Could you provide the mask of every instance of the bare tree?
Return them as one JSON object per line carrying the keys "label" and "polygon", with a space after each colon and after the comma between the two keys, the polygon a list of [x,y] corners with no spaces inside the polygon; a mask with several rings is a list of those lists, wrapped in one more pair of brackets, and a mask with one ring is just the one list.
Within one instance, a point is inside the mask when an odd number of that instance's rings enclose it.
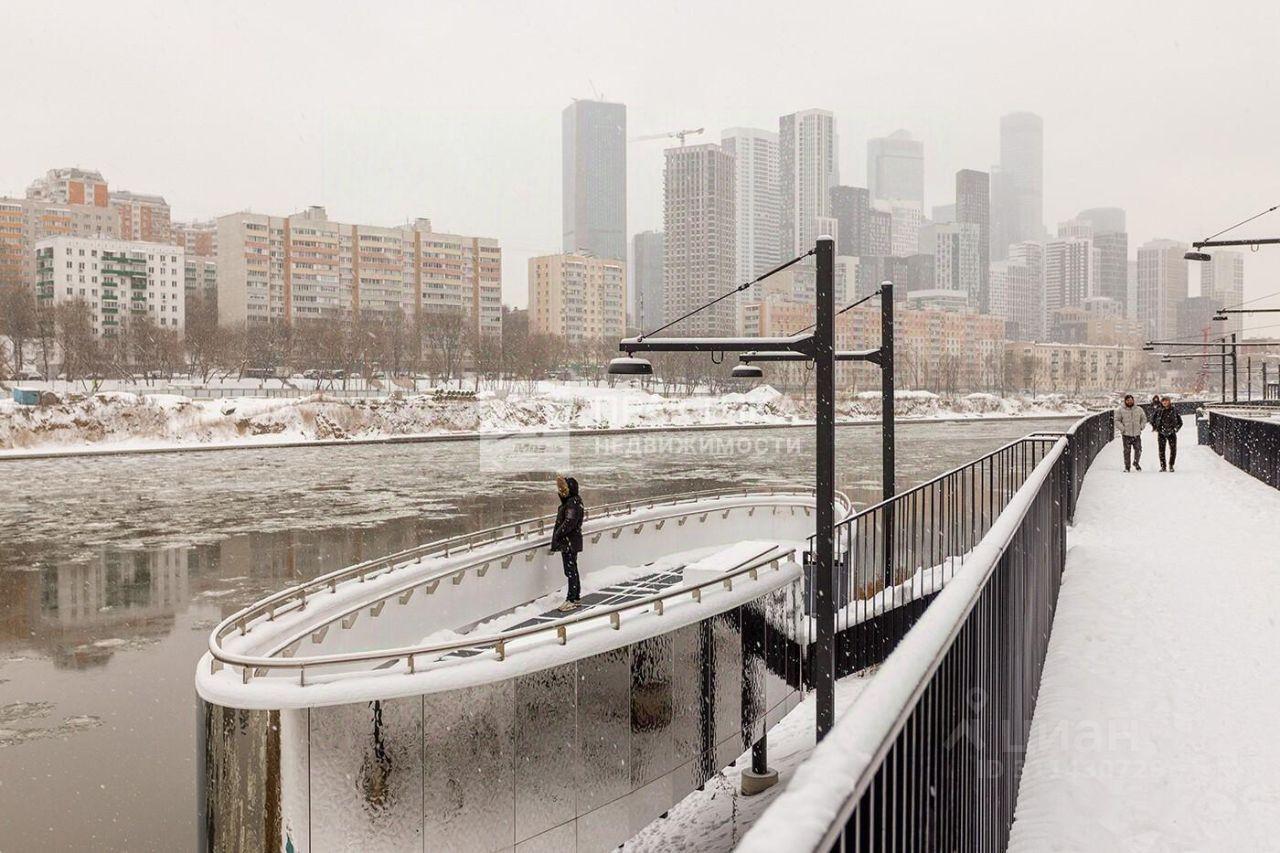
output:
{"label": "bare tree", "polygon": [[466,314],[457,310],[426,312],[423,317],[423,332],[428,351],[432,357],[433,379],[440,375],[447,381],[452,380],[459,372],[465,352],[467,339],[466,324]]}
{"label": "bare tree", "polygon": [[24,351],[28,341],[37,335],[37,308],[35,296],[31,289],[17,282],[12,283],[0,283],[0,334],[7,337],[12,348],[12,359],[13,373],[18,375],[24,368]]}
{"label": "bare tree", "polygon": [[227,353],[227,330],[218,327],[217,307],[214,302],[194,296],[186,302],[184,341],[193,377],[199,375],[201,383],[207,384],[212,373],[222,362]]}
{"label": "bare tree", "polygon": [[57,304],[54,311],[57,341],[62,357],[62,366],[65,379],[70,382],[83,378],[87,390],[96,390],[100,385],[102,376],[99,372],[99,343],[93,328],[90,308],[83,300],[77,299]]}

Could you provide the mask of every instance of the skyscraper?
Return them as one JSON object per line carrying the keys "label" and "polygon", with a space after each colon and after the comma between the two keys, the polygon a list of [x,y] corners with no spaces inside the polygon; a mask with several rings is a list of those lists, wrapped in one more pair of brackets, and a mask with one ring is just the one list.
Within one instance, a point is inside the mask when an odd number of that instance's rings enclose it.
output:
{"label": "skyscraper", "polygon": [[[727,292],[735,286],[736,251],[735,188],[734,158],[715,143],[669,148],[665,153],[664,184],[664,251],[663,320],[669,322]],[[733,334],[736,324],[734,301],[726,299],[682,322],[672,329],[672,335],[716,336]]]}
{"label": "skyscraper", "polygon": [[1045,292],[1044,275],[1044,243],[1028,241],[1009,246],[1009,256],[1005,266],[1004,296],[1006,317],[1010,325],[1009,338],[1042,342],[1045,338],[1046,322],[1044,303]]}
{"label": "skyscraper", "polygon": [[1075,222],[1088,224],[1097,254],[1096,285],[1097,295],[1113,300],[1122,312],[1129,316],[1128,236],[1126,230],[1126,215],[1124,209],[1113,207],[1101,207],[1081,211],[1077,216]]}
{"label": "skyscraper", "polygon": [[1010,244],[1044,238],[1043,211],[1043,122],[1039,116],[1028,112],[1016,112],[1002,117],[1000,124],[1000,165],[992,177],[992,196],[995,201],[993,214],[991,256],[998,260],[1006,258]]}
{"label": "skyscraper", "polygon": [[1188,295],[1188,278],[1186,262],[1183,256],[1185,248],[1182,242],[1166,239],[1155,239],[1137,248],[1137,319],[1142,323],[1144,334],[1150,339],[1166,339],[1177,333],[1178,314]]}
{"label": "skyscraper", "polygon": [[[1214,302],[1213,309],[1237,307],[1243,301],[1244,287],[1244,257],[1242,253],[1234,251],[1213,250],[1211,261],[1200,264],[1200,296],[1210,297]],[[1227,321],[1216,325],[1217,332],[1228,334],[1241,332],[1243,315],[1230,314]]]}
{"label": "skyscraper", "polygon": [[846,186],[833,186],[830,193],[830,203],[831,215],[837,222],[837,255],[860,256],[869,254],[870,202],[869,192],[866,188]]}
{"label": "skyscraper", "polygon": [[914,202],[896,201],[879,201],[875,203],[878,209],[888,213],[890,217],[890,249],[888,255],[896,257],[908,257],[917,253],[919,248],[920,229],[923,223],[923,215]]}
{"label": "skyscraper", "polygon": [[977,225],[979,235],[978,252],[979,280],[977,300],[974,306],[980,313],[990,313],[990,189],[989,174],[980,171],[965,169],[956,172],[956,222]]}
{"label": "skyscraper", "polygon": [[[723,131],[721,147],[735,159],[736,277],[738,283],[749,281],[778,265],[780,261],[778,147],[778,134],[772,131],[750,128],[733,128]],[[754,294],[743,294],[744,298],[756,298]]]}
{"label": "skyscraper", "polygon": [[1122,208],[1112,207],[1099,207],[1081,211],[1076,218],[1090,224],[1095,234],[1110,233],[1123,233],[1127,231],[1126,224],[1126,213]]}
{"label": "skyscraper", "polygon": [[782,116],[779,121],[780,248],[781,260],[787,260],[812,248],[826,223],[822,221],[831,217],[830,189],[838,184],[837,138],[834,115],[828,110],[810,109]]}
{"label": "skyscraper", "polygon": [[600,101],[576,100],[563,110],[562,117],[562,185],[563,251],[567,253],[585,252],[601,258],[626,259],[626,105]]}
{"label": "skyscraper", "polygon": [[965,294],[970,307],[977,307],[981,279],[979,269],[979,230],[977,224],[957,222],[935,226],[935,275],[936,289],[955,291]]}
{"label": "skyscraper", "polygon": [[898,130],[886,137],[869,139],[867,146],[867,173],[868,189],[873,200],[879,199],[912,202],[923,212],[923,143],[914,139],[907,130]]}
{"label": "skyscraper", "polygon": [[1074,237],[1048,241],[1044,245],[1044,307],[1046,318],[1050,318],[1056,310],[1064,307],[1081,305],[1086,298],[1097,295],[1094,274],[1096,263],[1096,255],[1091,239],[1082,237]]}
{"label": "skyscraper", "polygon": [[882,210],[872,209],[869,214],[867,256],[886,257],[892,255],[892,232],[893,218],[891,212]]}
{"label": "skyscraper", "polygon": [[664,234],[660,231],[646,231],[635,234],[632,243],[632,257],[634,266],[633,293],[633,321],[641,332],[652,330],[662,325],[663,309]]}

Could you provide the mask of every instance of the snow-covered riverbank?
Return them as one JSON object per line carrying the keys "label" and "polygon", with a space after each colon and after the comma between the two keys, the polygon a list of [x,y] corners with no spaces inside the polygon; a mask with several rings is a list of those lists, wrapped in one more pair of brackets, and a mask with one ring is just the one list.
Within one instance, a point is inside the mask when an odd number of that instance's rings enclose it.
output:
{"label": "snow-covered riverbank", "polygon": [[[199,401],[182,396],[108,392],[33,408],[0,400],[0,455],[219,446],[251,446],[307,442],[392,439],[425,436],[479,436],[504,433],[779,425],[805,422],[812,417],[812,402],[798,401],[765,385],[743,393],[693,397],[663,397],[631,386],[604,387],[545,385],[530,393],[480,393],[473,399],[442,399],[429,395],[339,401],[321,394],[292,400],[242,397]],[[895,410],[900,418],[925,419],[1070,415],[1084,412],[1084,405],[1055,394],[1035,399],[978,394],[953,397],[908,391],[897,394]],[[878,419],[881,407],[878,391],[838,398],[839,417],[853,421]]]}

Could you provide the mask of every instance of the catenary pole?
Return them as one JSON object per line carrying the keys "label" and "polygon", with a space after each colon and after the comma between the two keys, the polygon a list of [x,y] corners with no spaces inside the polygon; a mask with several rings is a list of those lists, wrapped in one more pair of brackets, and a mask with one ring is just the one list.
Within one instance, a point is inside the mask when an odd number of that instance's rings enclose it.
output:
{"label": "catenary pole", "polygon": [[834,239],[825,235],[818,238],[816,250],[816,319],[814,335],[814,352],[816,391],[816,505],[815,566],[817,618],[814,658],[814,675],[817,692],[816,737],[820,742],[833,727],[835,714],[834,704],[835,656],[834,512],[835,413],[834,398]]}

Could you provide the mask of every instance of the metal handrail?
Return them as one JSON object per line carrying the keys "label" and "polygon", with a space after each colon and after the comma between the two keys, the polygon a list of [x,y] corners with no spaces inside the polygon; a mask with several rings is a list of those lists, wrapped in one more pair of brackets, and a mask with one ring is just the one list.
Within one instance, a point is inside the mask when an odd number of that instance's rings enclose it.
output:
{"label": "metal handrail", "polygon": [[[275,644],[268,653],[269,657],[277,655],[305,637],[358,614],[368,607],[375,607],[393,598],[402,597],[401,603],[407,603],[411,591],[421,587],[431,587],[433,591],[445,578],[454,578],[456,583],[470,570],[486,566],[496,561],[501,561],[504,567],[519,554],[542,549],[548,544],[549,539],[544,539],[520,549],[502,554],[494,554],[460,565],[451,566],[429,575],[417,578],[384,591],[375,598],[365,599],[356,604],[328,617],[324,622],[308,626],[305,630],[294,634]],[[705,509],[695,509],[686,512],[665,514],[659,517],[635,521],[627,521],[598,528],[585,535],[597,541],[603,534],[637,525],[637,529],[650,521],[660,523],[668,520],[708,514],[713,510]],[[714,511],[728,514],[731,510],[758,506],[751,503],[738,503],[730,506],[717,507]],[[837,492],[837,498],[847,506],[847,497]],[[210,651],[214,652],[213,637],[210,638]],[[800,492],[779,493],[793,495]]]}
{"label": "metal handrail", "polygon": [[225,663],[243,667],[243,681],[247,684],[253,674],[272,669],[296,669],[299,674],[299,684],[304,686],[306,669],[328,665],[374,661],[396,661],[407,657],[409,675],[416,672],[415,658],[423,656],[437,656],[460,650],[479,648],[493,648],[500,660],[505,660],[507,642],[554,631],[560,644],[566,644],[569,626],[609,617],[613,630],[621,629],[621,612],[654,605],[655,612],[662,616],[666,600],[690,594],[695,601],[701,602],[703,589],[719,585],[730,591],[734,579],[748,573],[755,580],[760,568],[768,564],[776,571],[785,555],[794,558],[796,548],[786,549],[778,545],[771,545],[760,553],[743,561],[715,578],[658,592],[641,599],[607,607],[593,608],[574,615],[522,629],[434,644],[312,657],[304,660],[239,655],[225,652],[215,655],[211,663],[211,672],[217,672]]}
{"label": "metal handrail", "polygon": [[[895,502],[899,502],[915,493],[935,485],[1023,443],[1031,441],[1040,442],[1051,442],[1064,433],[1052,433],[1036,432],[1016,439],[988,453],[957,466],[890,497],[856,511],[851,511],[844,517],[835,522],[833,529],[849,524],[859,517],[866,516]],[[812,547],[816,533],[808,539]]]}
{"label": "metal handrail", "polygon": [[[530,535],[534,524],[539,525],[537,535],[544,535],[547,522],[554,520],[555,514],[519,520],[429,543],[339,569],[277,592],[231,614],[214,627],[213,635],[219,639],[237,629],[242,635],[250,630],[254,621],[265,615],[268,622],[274,620],[280,613],[305,607],[308,593],[322,592],[326,586],[331,593],[336,593],[336,586],[356,578],[362,583],[370,576],[383,570],[392,571],[401,563],[411,560],[419,561],[428,556],[448,557],[450,552],[464,546],[468,550]],[[657,497],[647,500],[614,502],[590,508],[593,516],[604,515],[630,514],[638,508],[652,508],[660,504],[676,504],[725,496],[812,493],[813,487],[797,486],[707,490],[689,493],[666,501]],[[479,537],[508,531],[477,542]]]}

